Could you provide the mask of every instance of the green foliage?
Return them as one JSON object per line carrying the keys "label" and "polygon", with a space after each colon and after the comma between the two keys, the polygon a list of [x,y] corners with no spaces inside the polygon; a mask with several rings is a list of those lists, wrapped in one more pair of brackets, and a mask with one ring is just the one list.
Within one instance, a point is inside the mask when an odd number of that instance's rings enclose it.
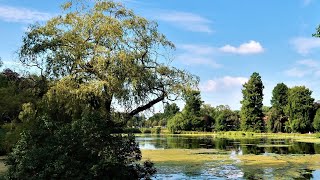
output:
{"label": "green foliage", "polygon": [[76,179],[80,177],[84,179],[94,179],[102,177],[108,179],[132,179],[147,178],[156,172],[149,161],[142,165],[134,163],[141,159],[141,153],[137,145],[134,140],[134,137],[130,135],[126,136],[118,135],[113,133],[114,129],[109,127],[115,127],[112,121],[108,120],[101,116],[99,112],[94,113],[84,114],[81,119],[75,119],[69,123],[58,121],[54,121],[44,114],[36,119],[36,123],[27,131],[23,132],[21,138],[9,156],[7,162],[9,169],[8,175],[10,179]]}
{"label": "green foliage", "polygon": [[[115,132],[123,132],[122,126],[126,124],[128,119],[164,100],[181,96],[185,89],[196,88],[198,82],[198,78],[182,70],[177,69],[158,59],[168,59],[158,52],[174,49],[174,45],[162,34],[158,30],[157,24],[138,16],[120,4],[106,0],[96,0],[95,3],[80,0],[76,2],[70,1],[64,5],[62,14],[52,18],[44,24],[33,25],[23,38],[23,42],[19,54],[20,61],[24,64],[40,68],[41,73],[52,80],[52,85],[45,91],[40,91],[45,95],[40,103],[25,104],[20,117],[24,124],[28,122],[34,123],[31,127],[25,128],[19,141],[8,159],[10,179],[95,179],[131,179],[148,178],[155,173],[152,162],[145,162],[143,166],[137,163],[141,158],[140,150],[131,135],[120,135]],[[113,107],[120,107],[127,111],[118,116]],[[132,125],[136,126],[136,119],[132,118]]]}
{"label": "green foliage", "polygon": [[167,124],[165,114],[163,113],[156,113],[148,119],[145,123],[145,127],[152,127],[157,126],[163,124],[161,125],[165,125]]}
{"label": "green foliage", "polygon": [[184,99],[186,103],[184,108],[182,112],[177,114],[168,120],[167,126],[170,132],[175,133],[184,130],[184,131],[195,130],[203,131],[203,130],[207,128],[205,127],[203,118],[200,117],[201,113],[201,111],[200,113],[202,103],[203,103],[201,99],[200,92],[195,90],[189,90],[184,93]]}
{"label": "green foliage", "polygon": [[171,117],[173,116],[180,111],[180,109],[177,105],[176,103],[171,103],[173,104],[166,104],[164,108],[164,117]]}
{"label": "green foliage", "polygon": [[227,108],[221,110],[217,112],[217,117],[214,119],[216,119],[215,124],[215,130],[220,131],[234,131],[239,129],[239,125],[240,123],[239,118],[240,120],[238,113],[234,112],[228,107],[225,107]]}
{"label": "green foliage", "polygon": [[[23,44],[20,51],[20,61],[28,65],[36,65],[42,69],[46,75],[59,80],[56,91],[59,91],[60,97],[73,110],[76,103],[87,104],[96,109],[105,108],[108,117],[111,113],[112,105],[118,105],[127,111],[129,116],[135,115],[168,98],[180,96],[185,88],[196,87],[198,83],[198,78],[186,72],[167,65],[168,63],[158,61],[158,59],[166,59],[170,57],[162,56],[160,52],[174,49],[174,45],[164,35],[159,32],[157,24],[135,14],[120,4],[106,0],[96,0],[94,3],[81,0],[76,3],[70,0],[64,8],[62,14],[51,19],[43,25],[33,25],[23,38]],[[67,100],[71,96],[78,97],[79,102],[74,103]],[[54,96],[54,91],[49,94]]]}
{"label": "green foliage", "polygon": [[288,92],[289,88],[283,83],[278,83],[274,88],[272,92],[272,96],[271,103],[272,107],[273,107],[280,111],[281,112],[283,112],[286,105],[287,105],[288,101]]}
{"label": "green foliage", "polygon": [[204,130],[208,132],[212,131],[213,125],[215,124],[215,120],[217,113],[217,109],[207,104],[203,104],[200,111],[201,117],[203,117],[203,120]]}
{"label": "green foliage", "polygon": [[286,122],[288,119],[284,112],[286,107],[288,103],[288,94],[289,88],[283,83],[278,83],[274,88],[272,92],[272,97],[271,102],[272,108],[269,113],[267,113],[268,118],[267,119],[267,130],[270,132],[282,132],[286,131]]}
{"label": "green foliage", "polygon": [[316,130],[314,131],[320,132],[320,110],[319,108],[316,112],[316,114],[313,121],[313,128]]}
{"label": "green foliage", "polygon": [[267,115],[267,128],[268,132],[274,132],[272,133],[279,132],[285,132],[285,125],[287,121],[287,117],[279,110],[275,108],[271,108],[271,109]]}
{"label": "green foliage", "polygon": [[288,90],[288,103],[286,107],[285,108],[285,113],[289,120],[287,124],[287,130],[290,132],[298,132],[303,133],[308,132],[311,130],[312,126],[311,126],[313,118],[313,106],[314,100],[311,96],[312,92],[307,88],[303,86],[296,86]]}
{"label": "green foliage", "polygon": [[263,118],[262,106],[264,105],[262,104],[263,98],[263,89],[264,87],[262,82],[261,77],[258,73],[254,72],[251,76],[248,82],[243,85],[242,93],[243,95],[243,99],[241,102],[242,105],[241,110],[241,129],[244,131],[255,131],[259,132],[264,130],[264,126],[262,118]]}
{"label": "green foliage", "polygon": [[1,99],[0,104],[0,124],[11,122],[19,122],[19,117],[18,119],[19,114],[22,109],[22,104],[30,102],[34,103],[42,97],[38,93],[39,88],[36,86],[41,83],[38,77],[34,76],[30,76],[22,77],[17,73],[9,69],[4,69],[0,75],[0,95]]}
{"label": "green foliage", "polygon": [[184,99],[186,103],[184,109],[184,111],[191,113],[191,114],[196,116],[200,116],[200,112],[201,106],[203,102],[201,99],[200,91],[193,90],[189,90],[184,93]]}
{"label": "green foliage", "polygon": [[156,134],[160,134],[161,132],[161,127],[156,127]]}
{"label": "green foliage", "polygon": [[172,133],[174,133],[178,132],[182,130],[185,130],[188,126],[189,122],[187,122],[184,118],[182,113],[178,113],[170,119],[169,120],[167,126],[168,130]]}
{"label": "green foliage", "polygon": [[213,118],[216,116],[217,109],[216,108],[211,106],[212,105],[207,104],[203,104],[201,107],[200,113],[202,117],[203,116],[207,115]]}

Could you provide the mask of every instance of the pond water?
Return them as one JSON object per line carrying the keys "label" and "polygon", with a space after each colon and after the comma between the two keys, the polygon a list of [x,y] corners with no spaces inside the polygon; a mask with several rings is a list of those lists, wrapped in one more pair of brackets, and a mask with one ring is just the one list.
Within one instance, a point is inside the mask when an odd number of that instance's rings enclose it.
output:
{"label": "pond water", "polygon": [[268,156],[278,155],[289,156],[303,156],[311,154],[320,154],[320,144],[300,142],[297,142],[292,139],[281,139],[253,138],[247,139],[243,138],[239,139],[219,138],[211,136],[157,135],[145,135],[136,137],[136,139],[142,151],[146,150],[163,151],[165,157],[165,150],[185,149],[192,150],[202,149],[217,150],[223,154],[227,154],[230,163],[220,162],[207,162],[192,164],[194,163],[176,163],[172,164],[168,163],[160,163],[156,165],[158,171],[155,179],[280,179],[320,179],[320,170],[316,169],[309,169],[303,166],[298,166],[292,167],[288,165],[282,167],[266,166],[260,168],[258,167],[250,167],[242,166],[237,157],[245,155],[251,155],[255,156],[259,155]]}

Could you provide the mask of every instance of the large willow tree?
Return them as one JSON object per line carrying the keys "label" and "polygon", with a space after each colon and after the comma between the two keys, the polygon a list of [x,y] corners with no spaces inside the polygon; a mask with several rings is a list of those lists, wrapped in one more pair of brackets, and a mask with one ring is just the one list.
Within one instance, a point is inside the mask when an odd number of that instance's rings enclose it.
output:
{"label": "large willow tree", "polygon": [[21,61],[30,66],[37,66],[47,75],[59,80],[49,93],[50,97],[55,95],[72,96],[76,97],[84,103],[88,103],[94,108],[103,107],[107,113],[111,112],[112,106],[116,104],[127,110],[128,114],[132,116],[167,98],[174,98],[181,93],[182,87],[195,86],[198,80],[186,72],[167,65],[168,50],[174,49],[174,45],[162,34],[157,30],[157,24],[138,16],[120,4],[103,0],[98,0],[91,6],[91,1],[84,3],[78,1],[66,3],[63,7],[64,11],[61,15],[51,19],[44,25],[34,25],[24,38],[20,54]]}
{"label": "large willow tree", "polygon": [[120,4],[105,0],[87,1],[74,0],[64,4],[62,14],[49,20],[44,24],[37,24],[32,26],[23,39],[23,45],[20,51],[20,61],[26,65],[38,67],[43,75],[51,79],[52,83],[42,102],[36,105],[36,109],[22,114],[34,113],[30,117],[38,117],[34,120],[28,118],[21,121],[34,121],[33,126],[23,133],[13,152],[8,158],[9,170],[9,178],[14,179],[22,179],[26,178],[43,179],[53,178],[62,179],[68,178],[93,179],[122,179],[147,178],[154,173],[151,163],[145,163],[143,167],[134,162],[141,159],[141,153],[137,145],[130,136],[115,135],[117,123],[113,120],[115,109],[119,109],[130,117],[151,107],[158,102],[174,99],[180,96],[185,88],[193,88],[197,86],[198,78],[168,65],[170,51],[174,46],[165,36],[158,31],[157,24],[138,16]]}

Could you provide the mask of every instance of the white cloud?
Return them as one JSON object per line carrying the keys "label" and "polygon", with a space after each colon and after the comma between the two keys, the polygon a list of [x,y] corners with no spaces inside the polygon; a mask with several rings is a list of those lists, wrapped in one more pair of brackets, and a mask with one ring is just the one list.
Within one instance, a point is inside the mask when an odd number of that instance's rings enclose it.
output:
{"label": "white cloud", "polygon": [[288,76],[292,77],[296,77],[301,78],[306,76],[309,75],[319,76],[320,74],[320,65],[318,61],[311,59],[304,59],[302,60],[296,61],[295,65],[291,68],[285,71],[284,73]]}
{"label": "white cloud", "polygon": [[290,43],[291,43],[298,53],[302,55],[306,55],[310,53],[312,49],[320,48],[320,38],[304,37],[296,37],[298,38],[293,38]]}
{"label": "white cloud", "polygon": [[222,46],[224,47],[219,48],[220,51],[225,53],[242,54],[242,55],[249,54],[256,54],[264,52],[264,49],[260,43],[253,40],[250,41],[242,44],[238,47],[233,46],[228,44],[229,45]]}
{"label": "white cloud", "polygon": [[191,13],[186,12],[168,11],[167,12],[163,12],[157,15],[156,19],[167,22],[174,24],[172,25],[180,26],[180,27],[190,31],[197,32],[199,32],[212,33],[213,31],[210,26],[211,22],[210,20],[203,17],[199,15]]}
{"label": "white cloud", "polygon": [[228,105],[233,109],[240,109],[241,106],[240,102],[242,98],[242,94],[241,89],[242,89],[242,85],[248,81],[248,78],[244,77],[230,76],[226,76],[218,78],[209,80],[208,80],[202,83],[200,83],[200,88],[202,95],[204,101],[214,106],[221,105],[221,104]]}
{"label": "white cloud", "polygon": [[20,8],[8,6],[0,6],[0,19],[4,21],[10,22],[14,22],[31,23],[37,21],[44,21],[49,19],[53,16],[52,15],[48,13],[42,12],[37,11],[24,8]]}
{"label": "white cloud", "polygon": [[211,55],[215,52],[215,48],[210,46],[201,45],[189,44],[184,44],[177,47],[179,48],[186,51],[190,52],[194,54],[201,55]]}
{"label": "white cloud", "polygon": [[235,90],[235,89],[240,91],[243,84],[247,82],[248,80],[248,78],[244,77],[238,77],[226,76],[224,77],[206,81],[205,83],[200,84],[200,87],[201,91],[206,92],[214,92],[230,90]]}
{"label": "white cloud", "polygon": [[187,65],[205,65],[209,66],[213,68],[218,68],[222,67],[222,65],[217,63],[213,58],[213,57],[215,50],[216,49],[210,46],[200,45],[186,44],[182,44],[184,45],[177,46],[180,51],[182,51],[181,53],[177,55],[176,59],[181,62]]}
{"label": "white cloud", "polygon": [[295,67],[290,69],[289,69],[285,71],[285,74],[288,76],[292,77],[296,77],[300,78],[305,76],[311,73],[309,72],[311,71],[309,71],[305,69]]}
{"label": "white cloud", "polygon": [[311,59],[305,59],[303,60],[297,61],[297,64],[306,66],[311,68],[315,68],[319,66],[319,62]]}

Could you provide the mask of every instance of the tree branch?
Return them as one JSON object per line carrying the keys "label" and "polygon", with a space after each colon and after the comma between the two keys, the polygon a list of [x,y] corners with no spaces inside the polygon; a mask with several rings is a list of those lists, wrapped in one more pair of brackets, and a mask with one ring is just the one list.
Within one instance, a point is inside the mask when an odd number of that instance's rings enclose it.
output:
{"label": "tree branch", "polygon": [[142,111],[146,110],[150,108],[155,104],[163,100],[164,100],[164,99],[166,95],[167,94],[162,94],[161,96],[157,98],[142,106],[140,106],[135,109],[129,113],[128,112],[128,116],[132,117],[133,116],[137,114]]}

